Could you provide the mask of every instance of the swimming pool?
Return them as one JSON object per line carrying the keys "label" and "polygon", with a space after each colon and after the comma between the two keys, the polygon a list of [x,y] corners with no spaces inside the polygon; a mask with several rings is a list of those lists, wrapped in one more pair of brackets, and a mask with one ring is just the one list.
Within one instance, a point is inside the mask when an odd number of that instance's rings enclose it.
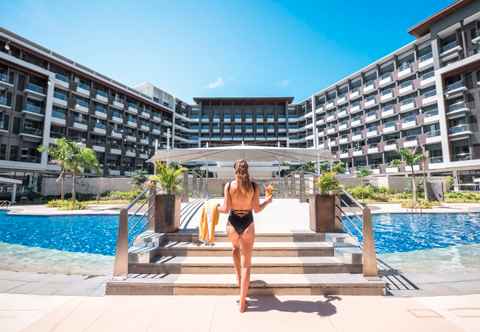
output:
{"label": "swimming pool", "polygon": [[[377,253],[381,254],[390,253],[401,253],[413,251],[439,248],[480,243],[480,213],[426,213],[422,214],[402,213],[397,213],[393,214],[372,214],[375,241]],[[351,222],[354,222],[361,230],[361,222],[356,218],[352,218],[351,221],[345,218],[344,223],[349,233],[355,235],[361,239],[361,235]]]}
{"label": "swimming pool", "polygon": [[[63,251],[107,255],[115,255],[116,241],[118,229],[118,215],[82,215],[48,216],[21,216],[9,215],[4,211],[0,211],[0,242],[49,249],[55,249]],[[140,228],[129,233],[130,241],[140,232]]]}

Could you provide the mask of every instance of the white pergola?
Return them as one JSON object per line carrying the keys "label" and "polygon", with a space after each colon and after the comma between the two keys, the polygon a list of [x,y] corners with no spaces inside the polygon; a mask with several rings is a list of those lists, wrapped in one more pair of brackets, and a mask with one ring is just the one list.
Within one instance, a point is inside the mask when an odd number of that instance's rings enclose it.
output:
{"label": "white pergola", "polygon": [[306,162],[313,161],[315,162],[336,160],[329,150],[321,148],[301,148],[279,147],[270,147],[258,146],[240,145],[238,146],[214,147],[179,149],[174,149],[158,150],[153,157],[149,159],[150,162],[161,161],[189,162],[198,161],[204,161],[223,162],[234,161],[240,159],[244,159],[248,161],[267,162]]}
{"label": "white pergola", "polygon": [[0,184],[3,184],[12,185],[11,200],[11,204],[14,204],[16,201],[16,197],[17,185],[21,185],[22,183],[22,181],[20,180],[2,177],[0,177]]}

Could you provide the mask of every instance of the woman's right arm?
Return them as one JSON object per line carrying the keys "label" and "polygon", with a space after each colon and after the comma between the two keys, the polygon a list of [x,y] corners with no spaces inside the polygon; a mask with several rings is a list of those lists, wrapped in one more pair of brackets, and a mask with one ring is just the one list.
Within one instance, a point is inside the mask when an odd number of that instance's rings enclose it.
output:
{"label": "woman's right arm", "polygon": [[253,198],[252,207],[254,212],[257,213],[261,212],[272,200],[272,196],[271,196],[266,199],[261,203],[260,202],[259,195],[259,191],[258,186],[255,186],[254,196]]}
{"label": "woman's right arm", "polygon": [[218,211],[221,213],[227,213],[229,212],[231,207],[230,196],[228,190],[228,183],[227,183],[224,188],[224,199],[223,204],[218,207]]}

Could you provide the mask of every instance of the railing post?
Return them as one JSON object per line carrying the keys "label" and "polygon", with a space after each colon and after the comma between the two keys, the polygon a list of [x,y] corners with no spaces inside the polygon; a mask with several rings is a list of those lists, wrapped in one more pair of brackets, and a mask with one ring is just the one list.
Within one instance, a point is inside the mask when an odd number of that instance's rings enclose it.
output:
{"label": "railing post", "polygon": [[295,198],[296,196],[296,174],[294,173],[293,172],[291,180],[292,194],[292,198]]}
{"label": "railing post", "polygon": [[305,202],[306,200],[306,195],[305,190],[306,192],[305,180],[305,176],[303,171],[301,171],[299,175],[299,201],[301,202]]}
{"label": "railing post", "polygon": [[189,198],[189,185],[188,187],[189,174],[186,172],[184,172],[183,177],[183,189],[182,198],[182,202],[188,202]]}
{"label": "railing post", "polygon": [[114,266],[113,276],[126,278],[128,274],[128,210],[124,207],[120,212],[116,251]]}
{"label": "railing post", "polygon": [[362,229],[363,233],[363,275],[367,277],[378,277],[378,271],[374,240],[373,231],[372,221],[371,216],[371,210],[366,206],[363,210],[363,225]]}
{"label": "railing post", "polygon": [[148,219],[148,230],[153,231],[155,231],[156,209],[156,184],[157,183],[153,182],[149,185],[151,186],[149,190],[148,197],[148,205],[147,209]]}

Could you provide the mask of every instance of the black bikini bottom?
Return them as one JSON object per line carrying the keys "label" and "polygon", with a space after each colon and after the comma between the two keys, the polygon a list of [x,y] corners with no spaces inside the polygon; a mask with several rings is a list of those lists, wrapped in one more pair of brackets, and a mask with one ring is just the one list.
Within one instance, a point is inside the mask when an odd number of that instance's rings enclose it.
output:
{"label": "black bikini bottom", "polygon": [[253,221],[253,215],[251,210],[247,213],[243,215],[239,215],[232,210],[231,209],[228,219],[229,223],[233,226],[236,232],[241,236],[246,229]]}

